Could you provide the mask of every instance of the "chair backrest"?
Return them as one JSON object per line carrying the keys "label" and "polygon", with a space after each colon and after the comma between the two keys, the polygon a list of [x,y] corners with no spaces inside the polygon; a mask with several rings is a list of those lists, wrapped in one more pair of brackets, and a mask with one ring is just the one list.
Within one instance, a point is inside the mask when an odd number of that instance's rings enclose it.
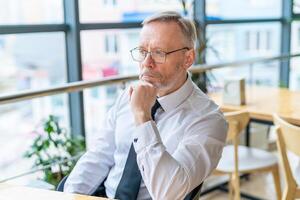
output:
{"label": "chair backrest", "polygon": [[226,120],[228,123],[227,142],[230,141],[234,142],[233,143],[234,149],[234,171],[232,175],[235,180],[236,184],[240,185],[239,184],[239,180],[238,179],[239,175],[238,168],[239,170],[238,157],[238,153],[239,137],[240,133],[245,129],[249,121],[250,117],[249,118],[249,113],[245,111],[237,111],[235,112],[230,112],[224,113]]}
{"label": "chair backrest", "polygon": [[289,123],[281,118],[276,114],[273,115],[274,123],[275,125],[279,127],[281,133],[279,133],[282,138],[283,138],[284,144],[286,148],[287,149],[292,152],[299,156],[300,156],[300,147],[299,143],[300,139],[300,127],[295,126]]}
{"label": "chair backrest", "polygon": [[[291,193],[296,194],[294,191],[296,191],[297,185],[292,173],[288,159],[286,150],[288,149],[290,151],[294,153],[299,156],[300,156],[300,147],[299,143],[300,139],[300,127],[297,127],[287,122],[281,118],[276,114],[273,115],[274,124],[276,125],[277,139],[277,144],[280,160],[284,170],[284,175],[287,185],[287,190],[292,191]],[[299,194],[297,195],[300,195],[300,191]]]}
{"label": "chair backrest", "polygon": [[249,113],[245,111],[237,111],[235,112],[228,112],[224,113],[224,114],[229,126],[228,129],[227,138],[226,140],[228,141],[239,142],[234,140],[237,140],[240,133],[244,130],[249,122],[250,116],[249,118]]}

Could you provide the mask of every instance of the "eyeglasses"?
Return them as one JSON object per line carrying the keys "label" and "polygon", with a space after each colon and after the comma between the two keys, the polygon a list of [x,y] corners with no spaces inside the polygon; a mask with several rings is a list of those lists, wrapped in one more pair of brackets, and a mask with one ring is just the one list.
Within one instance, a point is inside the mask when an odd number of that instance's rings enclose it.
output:
{"label": "eyeglasses", "polygon": [[152,59],[153,59],[155,63],[159,64],[163,64],[165,62],[166,58],[167,55],[178,51],[185,50],[189,50],[189,48],[187,47],[185,47],[168,52],[165,52],[161,50],[149,51],[142,49],[144,48],[137,47],[131,50],[130,49],[131,55],[134,61],[142,62],[147,57],[148,53],[150,54]]}

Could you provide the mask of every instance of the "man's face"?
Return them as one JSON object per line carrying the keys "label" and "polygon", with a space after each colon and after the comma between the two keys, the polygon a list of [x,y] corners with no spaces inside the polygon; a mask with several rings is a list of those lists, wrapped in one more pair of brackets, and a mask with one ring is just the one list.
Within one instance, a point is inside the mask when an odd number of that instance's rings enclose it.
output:
{"label": "man's face", "polygon": [[[193,63],[195,54],[193,49],[189,50],[183,50],[179,51],[166,55],[165,62],[160,64],[155,62],[149,54],[147,56],[144,61],[140,62],[140,80],[148,82],[155,86],[158,90],[159,96],[163,96],[172,92],[178,89],[184,82],[186,78],[186,71]],[[179,25],[174,22],[151,22],[143,26],[140,36],[140,43],[139,47],[145,50],[149,51],[162,50],[160,51],[168,52],[186,47],[187,47],[184,37],[180,29]]]}

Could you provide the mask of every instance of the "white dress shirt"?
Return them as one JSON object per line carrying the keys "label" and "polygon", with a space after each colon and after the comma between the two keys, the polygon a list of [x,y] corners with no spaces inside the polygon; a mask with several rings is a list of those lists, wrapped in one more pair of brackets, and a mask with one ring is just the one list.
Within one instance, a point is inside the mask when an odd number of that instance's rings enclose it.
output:
{"label": "white dress shirt", "polygon": [[161,199],[168,200],[182,199],[205,179],[218,164],[226,138],[227,124],[217,105],[204,94],[192,81],[189,77],[182,87],[168,95],[158,98],[158,100],[162,107],[156,112],[155,121],[149,121],[136,127],[134,121],[133,115],[130,107],[128,91],[125,91],[118,99],[115,104],[110,110],[95,145],[82,156],[69,176],[65,185],[64,191],[75,193],[88,194],[93,193],[106,177],[105,185],[106,193],[109,198],[114,198],[117,187],[120,181],[127,158],[131,144],[134,143],[134,147],[137,154],[137,163],[143,179],[141,183],[139,194],[137,199]]}

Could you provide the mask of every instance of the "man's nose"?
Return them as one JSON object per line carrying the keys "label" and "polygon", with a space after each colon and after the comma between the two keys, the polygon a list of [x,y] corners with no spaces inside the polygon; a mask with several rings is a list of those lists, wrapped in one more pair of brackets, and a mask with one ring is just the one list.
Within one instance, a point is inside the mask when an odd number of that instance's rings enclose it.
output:
{"label": "man's nose", "polygon": [[155,63],[152,57],[150,52],[148,52],[145,58],[142,63],[144,65],[142,66],[153,68]]}

